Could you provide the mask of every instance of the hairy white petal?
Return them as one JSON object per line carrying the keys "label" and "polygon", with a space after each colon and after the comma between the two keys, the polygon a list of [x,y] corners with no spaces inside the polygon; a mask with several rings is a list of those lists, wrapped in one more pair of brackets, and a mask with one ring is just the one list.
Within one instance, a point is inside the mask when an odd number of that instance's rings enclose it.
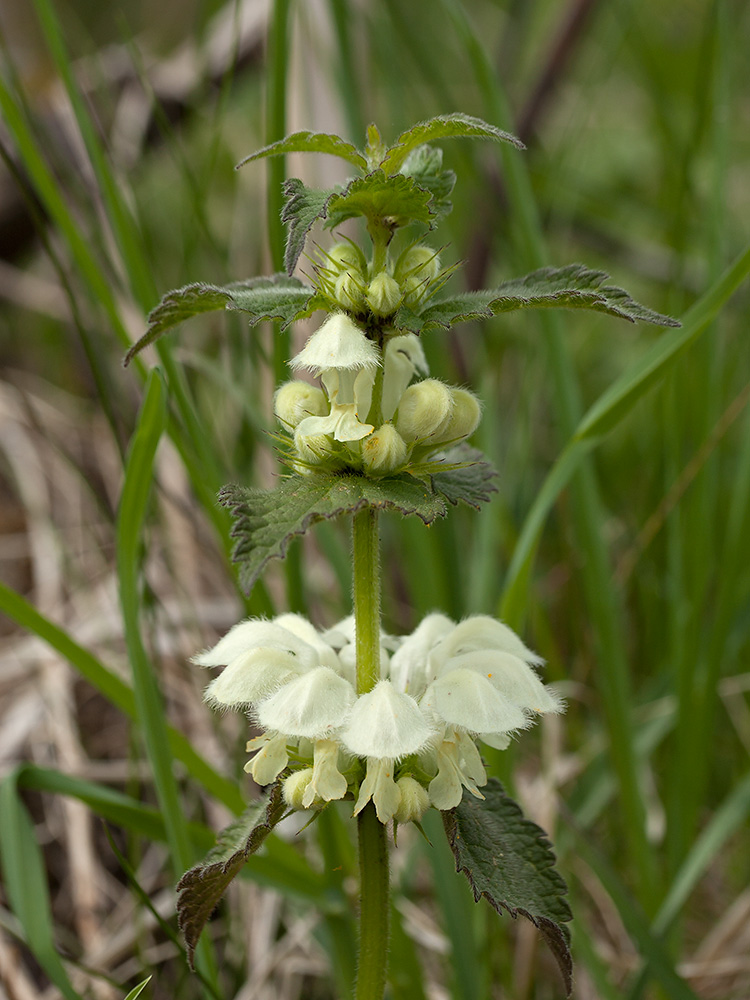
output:
{"label": "hairy white petal", "polygon": [[390,677],[397,690],[407,692],[417,699],[422,693],[426,685],[426,664],[429,653],[435,644],[454,628],[455,623],[443,614],[433,613],[425,617],[414,632],[403,640],[392,657],[390,667]]}
{"label": "hairy white petal", "polygon": [[436,645],[430,655],[430,677],[437,677],[445,669],[451,669],[446,666],[449,659],[462,653],[485,649],[494,649],[510,653],[536,666],[544,662],[541,657],[532,652],[512,630],[503,623],[489,616],[475,615],[462,621]]}
{"label": "hairy white petal", "polygon": [[274,622],[263,619],[250,618],[237,624],[214,646],[193,657],[192,662],[200,666],[211,667],[228,664],[241,654],[254,648],[267,647],[286,650],[299,657],[301,663],[306,666],[313,666],[317,663],[315,653],[311,646],[287,629]]}
{"label": "hairy white petal", "polygon": [[249,650],[232,660],[217,678],[210,683],[204,694],[204,699],[214,707],[244,708],[267,697],[280,687],[299,676],[310,668],[303,666],[299,659],[287,651],[268,647]]}
{"label": "hairy white petal", "polygon": [[303,737],[315,740],[329,737],[346,722],[350,708],[355,699],[354,689],[350,683],[329,668],[319,667],[306,673],[283,687],[258,707],[258,719],[263,728],[278,731],[294,737]]}
{"label": "hairy white petal", "polygon": [[330,315],[322,325],[308,340],[302,351],[293,358],[290,364],[293,369],[306,368],[317,372],[331,368],[347,369],[365,367],[377,367],[380,363],[378,349],[355,324],[346,313],[340,312]]}
{"label": "hairy white petal", "polygon": [[450,671],[466,668],[485,675],[499,691],[512,702],[522,708],[538,713],[558,713],[564,711],[564,705],[557,695],[543,684],[531,667],[519,657],[507,652],[496,650],[479,650],[475,652],[464,653],[449,660],[447,666]]}
{"label": "hairy white petal", "polygon": [[347,726],[341,737],[342,742],[351,753],[365,757],[397,759],[421,749],[434,734],[414,700],[407,695],[396,691],[389,681],[381,680],[372,691],[359,697],[354,706]]}
{"label": "hairy white petal", "polygon": [[433,713],[448,724],[461,727],[472,732],[500,733],[525,728],[528,724],[527,717],[521,709],[502,695],[485,676],[469,669],[451,670],[432,683],[427,689],[420,702],[422,709]]}
{"label": "hairy white petal", "polygon": [[307,618],[299,614],[287,613],[276,617],[274,621],[303,640],[315,649],[318,657],[318,666],[328,666],[335,670],[339,668],[338,658],[334,649],[318,631]]}

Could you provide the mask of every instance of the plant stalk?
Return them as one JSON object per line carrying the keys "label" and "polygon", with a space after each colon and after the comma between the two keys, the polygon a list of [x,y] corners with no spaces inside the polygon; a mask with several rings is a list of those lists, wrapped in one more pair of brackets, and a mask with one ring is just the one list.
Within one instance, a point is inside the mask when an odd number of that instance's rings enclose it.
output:
{"label": "plant stalk", "polygon": [[[373,803],[369,802],[358,816],[358,829],[360,884],[360,921],[359,956],[355,994],[356,1000],[382,1000],[385,993],[389,926],[389,868],[385,826],[378,820]],[[365,694],[373,689],[380,680],[380,579],[378,513],[373,507],[366,507],[353,516],[353,597],[355,624],[358,694]]]}

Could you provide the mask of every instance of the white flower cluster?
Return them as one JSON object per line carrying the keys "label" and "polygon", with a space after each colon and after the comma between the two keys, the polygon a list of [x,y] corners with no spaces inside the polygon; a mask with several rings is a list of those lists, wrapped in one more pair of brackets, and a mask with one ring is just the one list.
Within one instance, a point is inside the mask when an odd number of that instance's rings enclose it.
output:
{"label": "white flower cluster", "polygon": [[563,704],[552,690],[541,683],[534,669],[542,662],[508,627],[491,617],[478,615],[457,624],[442,614],[430,614],[409,637],[381,636],[381,681],[367,694],[357,695],[353,618],[349,618],[321,633],[301,615],[285,614],[272,620],[250,619],[237,624],[214,647],[194,657],[195,664],[225,668],[208,686],[205,699],[215,707],[246,710],[265,732],[246,744],[253,755],[245,768],[261,786],[274,781],[287,769],[283,795],[293,808],[317,808],[351,793],[355,801],[355,815],[372,799],[381,823],[418,821],[430,805],[445,811],[459,805],[464,788],[479,798],[487,778],[475,739],[503,750],[513,734],[528,727],[542,713],[563,711]]}
{"label": "white flower cluster", "polygon": [[[478,426],[481,408],[474,394],[427,377],[410,386],[415,374],[428,375],[428,367],[419,338],[413,334],[398,334],[386,325],[378,328],[383,348],[367,335],[353,304],[348,311],[333,312],[290,363],[295,372],[304,369],[320,377],[323,389],[298,380],[285,383],[276,392],[273,409],[284,428],[293,433],[298,472],[309,472],[320,466],[330,471],[353,467],[375,477],[392,474],[442,448],[467,438]],[[435,252],[426,247],[414,247],[408,252],[419,261],[413,266],[407,261],[401,284],[384,272],[374,278],[362,293],[361,305],[366,305],[374,315],[393,311],[406,294],[402,288],[412,288],[411,295],[421,295],[422,285],[434,279],[438,268]],[[340,290],[348,280],[357,284],[364,280],[356,256],[358,249],[344,245],[354,262],[335,261],[341,270],[336,282],[338,302],[348,301]],[[386,304],[383,289],[388,281],[391,297]],[[429,276],[419,277],[425,268]]]}

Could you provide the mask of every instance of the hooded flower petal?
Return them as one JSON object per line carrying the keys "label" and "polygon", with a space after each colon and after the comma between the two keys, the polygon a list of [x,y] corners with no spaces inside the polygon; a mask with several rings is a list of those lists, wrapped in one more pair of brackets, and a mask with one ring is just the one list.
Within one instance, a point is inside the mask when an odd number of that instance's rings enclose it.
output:
{"label": "hooded flower petal", "polygon": [[275,622],[300,638],[314,648],[318,657],[318,665],[331,667],[333,669],[339,669],[338,657],[334,649],[317,630],[308,619],[301,615],[292,613],[286,613],[276,617]]}
{"label": "hooded flower petal", "polygon": [[338,312],[330,315],[322,325],[308,340],[303,350],[291,360],[290,365],[294,369],[306,368],[317,373],[333,368],[344,369],[353,369],[365,367],[377,367],[380,363],[378,348],[351,319],[346,313]]}
{"label": "hooded flower petal", "polygon": [[430,655],[430,677],[434,678],[446,669],[451,669],[447,665],[448,660],[462,653],[480,650],[493,649],[510,653],[531,664],[538,665],[544,661],[537,654],[533,653],[511,629],[503,623],[489,616],[477,615],[468,618],[461,622],[435,646]]}
{"label": "hooded flower petal", "polygon": [[431,712],[440,719],[452,726],[458,726],[471,732],[503,733],[524,728],[529,724],[523,710],[502,695],[485,676],[472,669],[452,670],[436,680],[428,687],[420,702],[422,709]]}
{"label": "hooded flower petal", "polygon": [[285,650],[298,657],[302,665],[311,667],[317,665],[315,650],[304,640],[276,622],[251,618],[237,624],[214,646],[193,657],[192,662],[200,666],[211,667],[228,664],[238,656],[255,648],[265,647]]}
{"label": "hooded flower petal", "polygon": [[263,728],[280,732],[296,738],[302,737],[313,740],[328,738],[346,722],[355,694],[351,684],[328,667],[319,667],[306,673],[283,687],[258,707],[258,719]]}
{"label": "hooded flower petal", "polygon": [[368,758],[366,776],[360,787],[359,795],[354,810],[354,815],[358,814],[371,798],[375,806],[378,819],[381,823],[386,824],[391,820],[398,809],[401,801],[401,792],[393,777],[394,763],[393,759]]}
{"label": "hooded flower petal", "polygon": [[267,697],[280,687],[299,676],[310,668],[303,665],[299,658],[285,650],[267,647],[252,649],[234,658],[221,673],[207,688],[204,695],[205,700],[214,707],[245,708]]}
{"label": "hooded flower petal", "polygon": [[390,667],[390,675],[392,683],[397,690],[409,693],[416,698],[420,697],[426,686],[426,666],[430,650],[455,627],[455,623],[449,618],[437,612],[425,617],[414,632],[405,638],[392,657]]}
{"label": "hooded flower petal", "polygon": [[342,742],[351,753],[363,757],[397,759],[420,750],[434,734],[413,698],[396,691],[389,681],[383,680],[370,692],[359,697],[352,709],[348,724],[341,737]]}
{"label": "hooded flower petal", "polygon": [[564,705],[554,692],[543,684],[534,671],[525,661],[513,654],[493,649],[488,649],[462,654],[452,658],[447,662],[451,673],[455,670],[464,668],[475,671],[488,678],[496,689],[513,703],[521,708],[537,713],[558,713],[564,711]]}

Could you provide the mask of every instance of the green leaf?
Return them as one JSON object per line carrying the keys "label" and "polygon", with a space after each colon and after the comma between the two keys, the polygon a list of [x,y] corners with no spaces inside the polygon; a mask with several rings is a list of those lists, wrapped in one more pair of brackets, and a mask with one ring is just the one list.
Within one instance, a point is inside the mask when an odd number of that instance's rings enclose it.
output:
{"label": "green leaf", "polygon": [[442,169],[443,153],[441,149],[423,145],[413,150],[406,159],[401,168],[400,173],[414,179],[419,186],[430,191],[432,197],[429,206],[433,214],[432,226],[437,220],[449,214],[452,209],[450,196],[456,181],[455,171]]}
{"label": "green leaf", "polygon": [[477,902],[483,895],[500,914],[504,908],[514,919],[520,913],[537,926],[556,959],[564,980],[567,996],[572,990],[572,961],[569,949],[569,930],[564,924],[573,917],[565,897],[567,886],[554,867],[555,857],[546,835],[541,828],[524,817],[519,806],[506,795],[499,781],[492,777],[483,790],[485,799],[479,800],[467,795],[456,809],[443,813],[445,831],[456,861],[456,870],[465,873]]}
{"label": "green leaf", "polygon": [[439,327],[447,329],[456,323],[489,318],[493,315],[525,308],[579,308],[600,311],[634,322],[639,321],[664,326],[679,327],[679,322],[637,303],[621,288],[603,285],[608,276],[605,272],[591,270],[580,264],[573,264],[562,268],[542,268],[527,275],[504,283],[495,289],[463,293],[446,300],[433,302],[418,315],[406,310],[397,312],[394,325],[399,328],[417,333],[430,328]]}
{"label": "green leaf", "polygon": [[144,980],[130,991],[125,998],[125,1000],[137,1000],[143,990],[148,984],[152,977],[150,976]]}
{"label": "green leaf", "polygon": [[224,487],[219,494],[220,502],[231,510],[236,520],[231,533],[236,540],[232,558],[239,564],[241,585],[249,592],[266,564],[271,558],[283,558],[293,536],[303,534],[313,523],[356,511],[368,505],[383,509],[397,510],[406,515],[415,514],[428,525],[438,516],[444,516],[447,509],[444,499],[428,485],[407,474],[381,479],[371,479],[362,475],[317,473],[309,476],[294,475],[284,479],[275,490],[267,490],[231,485]]}
{"label": "green leaf", "polygon": [[355,146],[335,134],[319,133],[314,133],[310,131],[301,131],[292,134],[265,147],[246,157],[237,164],[236,170],[248,163],[262,158],[296,152],[315,152],[333,155],[345,160],[362,171],[366,169],[367,164],[364,156]]}
{"label": "green leaf", "polygon": [[482,504],[490,501],[492,493],[497,492],[495,481],[499,475],[496,469],[486,460],[481,452],[463,444],[445,453],[442,457],[446,464],[461,463],[445,470],[436,472],[431,476],[433,489],[455,506],[460,502],[479,510]]}
{"label": "green leaf", "polygon": [[178,895],[177,909],[179,926],[184,935],[191,967],[196,946],[202,930],[230,883],[240,871],[249,857],[257,851],[286,811],[281,792],[281,784],[277,782],[263,798],[249,806],[245,813],[219,834],[216,844],[200,863],[185,873],[177,885]]}
{"label": "green leaf", "polygon": [[263,320],[281,320],[283,329],[296,319],[310,314],[305,311],[314,296],[314,290],[297,279],[282,273],[265,278],[255,278],[222,286],[198,282],[168,292],[148,316],[149,329],[129,350],[122,364],[127,367],[136,355],[159,338],[164,332],[197,314],[222,309],[233,309],[251,313],[251,326]]}
{"label": "green leaf", "polygon": [[415,148],[425,143],[447,138],[482,138],[508,142],[520,149],[525,148],[521,140],[509,133],[474,117],[459,113],[439,116],[415,125],[401,134],[394,145],[390,147],[381,165],[387,174],[393,174],[400,170],[409,153]]}
{"label": "green leaf", "polygon": [[326,207],[326,228],[333,228],[349,218],[363,216],[369,220],[384,220],[389,227],[393,229],[415,222],[431,225],[434,216],[430,207],[431,193],[418,185],[414,179],[401,174],[390,178],[381,170],[376,170],[366,176],[352,181],[343,192],[334,195]]}
{"label": "green leaf", "polygon": [[325,218],[328,204],[337,193],[335,189],[318,190],[306,187],[302,181],[296,178],[290,178],[284,182],[283,191],[286,200],[282,213],[282,222],[288,226],[288,232],[284,258],[284,265],[288,274],[292,273],[303,250],[308,233],[318,218]]}

